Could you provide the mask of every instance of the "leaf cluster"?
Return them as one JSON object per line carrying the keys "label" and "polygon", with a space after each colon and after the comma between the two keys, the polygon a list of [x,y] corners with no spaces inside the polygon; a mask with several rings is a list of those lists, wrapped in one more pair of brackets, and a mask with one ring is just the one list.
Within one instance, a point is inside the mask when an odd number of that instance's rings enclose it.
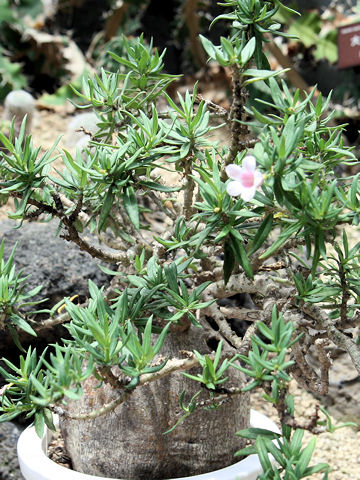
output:
{"label": "leaf cluster", "polygon": [[205,387],[211,390],[216,390],[217,388],[228,380],[228,377],[224,377],[225,372],[231,365],[231,361],[227,359],[224,360],[221,365],[219,364],[221,356],[223,342],[220,341],[217,348],[213,362],[208,355],[202,355],[197,351],[195,349],[194,353],[203,371],[195,376],[187,373],[183,371],[183,375],[195,381],[197,381],[205,385]]}
{"label": "leaf cluster", "polygon": [[[291,480],[299,480],[303,478],[309,477],[316,473],[324,472],[323,480],[328,479],[329,466],[324,463],[320,463],[314,466],[309,466],[315,447],[316,439],[312,439],[307,446],[303,448],[303,439],[304,431],[301,429],[296,429],[291,436],[282,436],[269,430],[252,428],[237,432],[237,435],[247,439],[255,441],[254,445],[243,449],[237,452],[236,455],[243,455],[258,454],[261,465],[263,469],[263,473],[258,476],[259,480],[278,480],[282,479]],[[275,460],[276,464],[271,461],[270,454]]]}
{"label": "leaf cluster", "polygon": [[286,322],[281,314],[277,313],[276,306],[273,306],[271,324],[269,327],[264,322],[258,322],[257,326],[262,338],[257,334],[252,337],[252,348],[248,356],[240,355],[239,358],[245,363],[245,367],[233,363],[233,366],[241,371],[254,380],[242,390],[251,390],[259,386],[264,382],[270,382],[272,392],[271,396],[265,394],[264,398],[273,403],[279,402],[279,396],[286,385],[291,379],[287,371],[294,363],[292,360],[288,360],[288,352],[290,347],[300,339],[301,335],[294,337],[295,331],[295,325],[291,322]]}
{"label": "leaf cluster", "polygon": [[43,300],[34,300],[34,297],[41,291],[42,286],[36,287],[26,292],[26,282],[29,276],[23,276],[23,270],[17,272],[14,260],[16,245],[13,247],[7,260],[5,260],[4,255],[5,244],[3,239],[0,246],[0,330],[4,329],[5,325],[9,329],[17,345],[21,348],[18,338],[17,329],[20,329],[31,335],[35,336],[36,334],[26,317],[38,312],[26,312],[25,307],[31,307],[45,301]]}

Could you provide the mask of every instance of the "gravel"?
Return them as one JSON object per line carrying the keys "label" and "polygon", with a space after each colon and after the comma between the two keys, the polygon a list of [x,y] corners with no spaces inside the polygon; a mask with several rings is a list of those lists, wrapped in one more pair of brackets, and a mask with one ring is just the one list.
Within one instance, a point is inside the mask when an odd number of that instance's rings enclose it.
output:
{"label": "gravel", "polygon": [[[334,433],[322,433],[317,436],[316,447],[310,465],[314,465],[318,463],[329,463],[331,470],[329,476],[329,480],[360,480],[359,454],[360,448],[360,432],[352,428],[348,427],[336,430]],[[309,393],[297,386],[294,380],[290,386],[290,391],[294,396],[297,418],[304,421],[314,412],[316,406],[319,402]],[[263,400],[261,392],[257,391],[251,397],[251,407],[264,413],[278,423],[277,413],[270,403]],[[304,447],[313,438],[312,434],[305,432],[304,439]],[[313,480],[319,480],[323,478],[323,474],[315,474],[310,477]],[[333,420],[334,425],[339,425],[343,422]]]}

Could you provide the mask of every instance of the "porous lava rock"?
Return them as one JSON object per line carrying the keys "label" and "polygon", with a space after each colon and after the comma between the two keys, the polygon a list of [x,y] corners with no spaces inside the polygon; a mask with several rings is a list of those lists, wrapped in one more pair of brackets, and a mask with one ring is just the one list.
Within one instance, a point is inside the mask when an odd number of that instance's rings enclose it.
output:
{"label": "porous lava rock", "polygon": [[[54,222],[47,223],[33,222],[24,222],[20,229],[14,229],[16,223],[9,220],[0,221],[0,238],[5,240],[5,250],[4,257],[7,258],[16,243],[15,262],[17,271],[23,268],[23,275],[29,274],[26,284],[25,291],[29,291],[39,285],[43,286],[42,291],[34,298],[47,300],[39,305],[36,309],[50,308],[57,304],[62,298],[78,295],[76,301],[83,302],[88,295],[88,279],[92,280],[97,286],[109,285],[109,277],[99,269],[99,261],[94,259],[87,253],[80,250],[77,245],[68,242],[58,236],[58,225]],[[45,338],[47,343],[57,340],[66,331],[62,326],[49,330],[40,331],[38,336],[40,341]],[[3,353],[7,345],[12,342],[6,331],[0,333],[2,348]],[[23,341],[27,340],[36,343],[34,337],[25,337]],[[48,315],[34,317],[41,319]]]}
{"label": "porous lava rock", "polygon": [[18,462],[16,450],[16,445],[20,432],[19,428],[11,422],[0,423],[0,480],[22,480],[23,478],[21,474]]}

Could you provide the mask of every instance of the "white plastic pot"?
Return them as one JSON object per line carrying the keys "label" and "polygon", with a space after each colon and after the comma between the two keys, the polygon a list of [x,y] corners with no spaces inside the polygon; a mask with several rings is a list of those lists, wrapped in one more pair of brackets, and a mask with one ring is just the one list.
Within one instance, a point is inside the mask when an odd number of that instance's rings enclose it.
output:
{"label": "white plastic pot", "polygon": [[[48,458],[46,454],[47,447],[51,439],[51,431],[48,431],[41,440],[37,435],[34,427],[28,427],[21,435],[18,441],[17,449],[20,468],[25,480],[115,480],[109,478],[94,476],[74,471],[61,466]],[[228,467],[216,471],[198,475],[173,479],[171,480],[255,480],[262,469],[257,455],[250,455],[249,457]],[[279,433],[279,429],[274,422],[264,415],[251,409],[250,418],[250,427],[267,429]]]}

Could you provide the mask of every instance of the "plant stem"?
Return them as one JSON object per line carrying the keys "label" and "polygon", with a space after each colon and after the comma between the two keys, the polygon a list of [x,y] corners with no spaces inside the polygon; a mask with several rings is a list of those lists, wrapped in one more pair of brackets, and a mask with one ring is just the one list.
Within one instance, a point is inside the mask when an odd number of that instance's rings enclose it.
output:
{"label": "plant stem", "polygon": [[195,182],[191,176],[192,174],[192,167],[193,157],[187,157],[184,161],[185,182],[184,191],[184,198],[183,213],[186,219],[189,220],[194,211],[193,204],[193,198],[195,187]]}
{"label": "plant stem", "polygon": [[302,307],[303,312],[313,318],[320,328],[321,329],[326,330],[329,339],[335,343],[339,347],[347,351],[350,356],[355,367],[360,375],[360,350],[354,341],[338,329],[336,327],[333,322],[326,313],[321,310],[318,306],[305,303]]}
{"label": "plant stem", "polygon": [[241,75],[239,67],[235,65],[232,68],[232,103],[228,120],[230,125],[231,133],[231,142],[229,154],[225,160],[225,165],[228,165],[232,163],[239,152],[247,148],[250,134],[248,126],[240,123],[239,121],[245,122],[246,118],[246,113],[244,108],[248,94],[246,89],[242,85]]}
{"label": "plant stem", "polygon": [[[32,199],[28,199],[28,204],[35,206],[39,209],[60,219],[67,231],[67,233],[59,236],[78,245],[80,249],[87,252],[93,257],[97,258],[109,263],[121,263],[125,266],[130,266],[130,261],[127,255],[123,253],[113,253],[96,247],[90,244],[84,239],[79,236],[79,234],[74,225],[74,220],[71,220],[71,213],[69,217],[64,214],[62,200],[61,202],[61,197],[55,194],[54,197],[54,201],[56,201],[58,209],[56,209],[51,206],[39,201]],[[11,192],[11,196],[19,198],[22,198],[22,194],[18,192]],[[77,212],[77,216],[81,216],[81,212]]]}

